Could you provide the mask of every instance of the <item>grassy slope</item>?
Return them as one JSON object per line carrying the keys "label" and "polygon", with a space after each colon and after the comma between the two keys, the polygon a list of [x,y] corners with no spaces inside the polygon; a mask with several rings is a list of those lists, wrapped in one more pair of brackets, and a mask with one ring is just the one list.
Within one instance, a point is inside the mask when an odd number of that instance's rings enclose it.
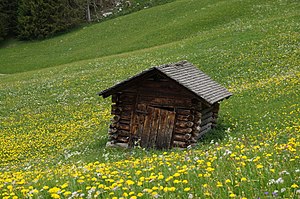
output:
{"label": "grassy slope", "polygon": [[[299,133],[300,119],[299,94],[300,64],[299,46],[300,38],[299,3],[295,1],[259,1],[259,3],[243,1],[244,11],[233,17],[223,17],[222,8],[236,14],[237,6],[236,1],[205,3],[202,10],[200,1],[179,1],[170,4],[136,13],[131,15],[90,27],[67,35],[41,42],[18,45],[12,48],[1,49],[1,53],[26,48],[33,50],[37,44],[42,50],[45,43],[73,37],[83,31],[105,27],[109,24],[120,23],[128,17],[134,21],[121,25],[126,26],[145,24],[150,20],[149,16],[160,16],[157,23],[153,22],[152,32],[132,29],[150,35],[147,39],[142,37],[135,38],[141,42],[126,43],[117,42],[122,47],[120,51],[115,50],[107,51],[110,56],[95,58],[104,55],[105,51],[100,50],[97,56],[95,49],[86,47],[81,49],[87,53],[74,54],[62,61],[51,59],[53,65],[70,62],[75,57],[79,59],[93,58],[72,63],[30,72],[0,76],[0,156],[1,162],[0,185],[4,186],[2,193],[9,192],[9,179],[25,179],[25,184],[15,185],[16,188],[22,186],[29,190],[29,185],[39,190],[42,196],[49,197],[47,191],[41,189],[45,185],[59,187],[67,182],[71,192],[81,189],[87,194],[86,187],[95,185],[89,176],[94,176],[102,166],[112,171],[116,170],[122,174],[105,173],[115,180],[121,178],[127,181],[128,172],[136,183],[140,180],[136,172],[145,166],[130,157],[134,157],[155,169],[143,172],[144,176],[163,172],[165,179],[145,183],[142,187],[123,183],[136,193],[155,186],[175,187],[177,192],[157,190],[158,194],[168,198],[180,195],[183,199],[189,194],[200,197],[211,194],[216,198],[227,198],[233,193],[239,198],[246,197],[251,198],[264,197],[264,192],[287,189],[279,195],[293,198],[297,189],[293,184],[299,184]],[[106,135],[106,126],[109,121],[109,100],[101,100],[95,94],[99,91],[152,65],[178,61],[186,58],[234,93],[232,98],[222,103],[221,116],[224,126],[230,127],[229,136],[217,144],[200,145],[194,152],[176,152],[164,156],[174,167],[151,154],[163,154],[159,152],[145,153],[139,150],[129,151],[111,150],[105,149]],[[189,185],[182,183],[166,182],[166,178],[183,169],[186,164],[189,169],[179,180],[189,179]],[[99,165],[95,163],[87,166],[87,162],[113,162],[123,159],[130,161],[116,164]],[[283,184],[267,184],[272,179],[285,179]],[[215,17],[214,23],[207,23],[208,18],[201,11]],[[208,171],[206,162],[211,162],[215,171]],[[119,196],[129,191],[119,189],[114,193]],[[133,35],[123,32],[122,36],[134,39]],[[114,55],[112,54],[128,51],[141,48],[141,50]],[[197,178],[209,172],[213,177]],[[191,25],[196,23],[203,24],[206,20],[206,27]],[[33,69],[34,62],[29,60],[28,68]],[[83,184],[76,180],[81,176],[85,177]],[[165,28],[160,24],[170,24],[170,28]],[[223,187],[216,187],[218,181],[222,183]],[[151,198],[146,190],[144,197]],[[290,175],[281,174],[285,169]],[[247,178],[245,182],[241,182],[242,176]],[[10,52],[11,56],[20,56],[15,53]],[[199,187],[199,182],[208,185]],[[183,188],[192,188],[185,193]],[[102,196],[108,196],[109,192],[104,192]],[[228,151],[234,154],[225,156]],[[159,35],[154,30],[161,30]],[[115,37],[110,32],[107,36]],[[233,182],[224,184],[229,179]],[[189,21],[197,18],[197,22]],[[19,190],[14,192],[22,195]],[[189,28],[182,29],[182,25]],[[260,171],[260,164],[264,167]],[[202,159],[205,164],[201,165]]]}
{"label": "grassy slope", "polygon": [[60,36],[40,42],[20,42],[15,45],[11,44],[0,50],[0,73],[14,73],[63,64],[81,60],[90,59],[120,53],[151,47],[176,41],[196,35],[200,32],[210,29],[237,19],[242,19],[250,10],[251,3],[247,2],[231,1],[226,2],[204,0],[206,1],[179,1],[161,6],[154,9],[149,9],[102,23],[85,27],[68,34]]}

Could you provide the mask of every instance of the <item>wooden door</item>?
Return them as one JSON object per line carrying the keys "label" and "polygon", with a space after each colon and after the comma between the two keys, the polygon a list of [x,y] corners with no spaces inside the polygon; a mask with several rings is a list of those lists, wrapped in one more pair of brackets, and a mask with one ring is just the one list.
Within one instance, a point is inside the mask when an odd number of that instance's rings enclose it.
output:
{"label": "wooden door", "polygon": [[140,143],[141,147],[146,148],[156,148],[161,149],[166,148],[170,148],[171,146],[172,135],[175,121],[175,111],[169,111],[164,109],[151,107],[149,106],[144,113],[137,114],[137,120],[138,122],[136,132],[141,137]]}

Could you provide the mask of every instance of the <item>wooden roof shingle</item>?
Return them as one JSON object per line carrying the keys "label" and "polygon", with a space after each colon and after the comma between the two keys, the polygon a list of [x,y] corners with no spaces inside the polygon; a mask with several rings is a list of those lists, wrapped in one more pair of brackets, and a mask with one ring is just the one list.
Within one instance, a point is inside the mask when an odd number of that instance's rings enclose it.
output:
{"label": "wooden roof shingle", "polygon": [[203,99],[210,104],[213,104],[231,96],[232,94],[225,88],[213,80],[208,76],[201,71],[190,63],[186,61],[181,61],[181,62],[154,67],[153,67],[138,74],[109,88],[100,92],[99,95],[104,97],[104,98],[109,96],[116,92],[120,91],[124,88],[134,85],[135,82],[145,78],[150,77],[153,73],[158,72],[162,73],[169,78],[175,81],[180,85],[184,87],[191,92],[197,96]]}

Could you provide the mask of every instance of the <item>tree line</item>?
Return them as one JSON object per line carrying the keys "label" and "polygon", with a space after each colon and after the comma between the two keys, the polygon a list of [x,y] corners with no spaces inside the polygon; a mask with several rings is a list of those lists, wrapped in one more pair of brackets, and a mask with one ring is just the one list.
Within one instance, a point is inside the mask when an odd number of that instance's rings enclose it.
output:
{"label": "tree line", "polygon": [[91,21],[99,18],[101,11],[109,10],[120,4],[120,0],[0,0],[0,41],[8,37],[15,37],[24,40],[42,39],[67,30],[76,26],[86,21]]}

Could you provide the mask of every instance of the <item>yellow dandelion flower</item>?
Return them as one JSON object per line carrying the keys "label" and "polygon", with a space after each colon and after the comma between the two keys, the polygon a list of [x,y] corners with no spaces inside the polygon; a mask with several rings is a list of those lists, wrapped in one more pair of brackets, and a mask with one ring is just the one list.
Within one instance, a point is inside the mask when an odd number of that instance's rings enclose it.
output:
{"label": "yellow dandelion flower", "polygon": [[231,183],[231,180],[230,179],[226,179],[225,181],[226,185],[227,183]]}
{"label": "yellow dandelion flower", "polygon": [[155,197],[156,196],[159,194],[156,192],[152,192],[151,195]]}
{"label": "yellow dandelion flower", "polygon": [[128,180],[127,179],[126,184],[130,186],[131,185],[135,184],[134,181],[130,180]]}
{"label": "yellow dandelion flower", "polygon": [[164,176],[163,175],[159,175],[158,178],[159,180],[164,179]]}
{"label": "yellow dandelion flower", "polygon": [[60,199],[60,195],[59,195],[55,193],[51,194],[51,197],[55,199]]}
{"label": "yellow dandelion flower", "polygon": [[8,185],[7,188],[8,190],[9,188],[10,193],[13,189],[13,186],[12,185]]}
{"label": "yellow dandelion flower", "polygon": [[128,193],[130,194],[128,195],[134,195],[134,192],[132,191]]}
{"label": "yellow dandelion flower", "polygon": [[143,172],[139,170],[134,173],[137,175],[139,175]]}
{"label": "yellow dandelion flower", "polygon": [[189,187],[187,187],[183,190],[186,192],[190,191],[192,189]]}
{"label": "yellow dandelion flower", "polygon": [[218,181],[217,183],[217,187],[223,187],[223,184],[222,183]]}
{"label": "yellow dandelion flower", "polygon": [[69,191],[67,191],[62,195],[67,196],[73,194]]}
{"label": "yellow dandelion flower", "polygon": [[175,187],[170,187],[169,186],[168,191],[174,192],[176,189]]}
{"label": "yellow dandelion flower", "polygon": [[261,164],[259,164],[255,166],[257,167],[255,168],[259,169],[263,168],[263,165]]}
{"label": "yellow dandelion flower", "polygon": [[204,195],[206,196],[210,196],[211,194],[209,192],[205,192]]}
{"label": "yellow dandelion flower", "polygon": [[56,187],[54,187],[48,190],[50,191],[47,192],[52,193],[58,193],[60,190],[60,188]]}
{"label": "yellow dandelion flower", "polygon": [[49,186],[43,186],[44,191],[45,190],[49,189]]}
{"label": "yellow dandelion flower", "polygon": [[294,183],[295,184],[291,185],[292,186],[290,187],[295,189],[300,187],[298,185]]}
{"label": "yellow dandelion flower", "polygon": [[142,182],[145,181],[145,177],[141,177],[138,179]]}
{"label": "yellow dandelion flower", "polygon": [[233,198],[237,196],[233,193],[232,193],[228,196],[231,198]]}
{"label": "yellow dandelion flower", "polygon": [[247,181],[247,178],[243,177],[241,179],[242,182]]}
{"label": "yellow dandelion flower", "polygon": [[142,193],[138,193],[137,196],[139,197],[141,197],[145,194]]}
{"label": "yellow dandelion flower", "polygon": [[140,186],[142,186],[144,184],[140,181],[138,181],[137,185]]}
{"label": "yellow dandelion flower", "polygon": [[65,184],[61,185],[62,190],[63,189],[67,187],[68,187],[68,183],[63,183]]}
{"label": "yellow dandelion flower", "polygon": [[214,168],[210,167],[209,167],[205,169],[207,170],[205,171],[211,172],[215,170]]}

